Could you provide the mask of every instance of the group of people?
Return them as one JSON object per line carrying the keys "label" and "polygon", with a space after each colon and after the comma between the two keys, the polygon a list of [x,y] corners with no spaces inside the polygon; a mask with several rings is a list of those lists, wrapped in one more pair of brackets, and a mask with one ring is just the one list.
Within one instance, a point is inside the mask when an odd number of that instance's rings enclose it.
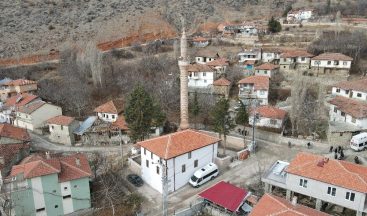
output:
{"label": "group of people", "polygon": [[330,153],[334,151],[334,159],[343,160],[345,156],[343,150],[344,149],[340,146],[333,148],[335,147],[331,146],[330,147],[329,151]]}

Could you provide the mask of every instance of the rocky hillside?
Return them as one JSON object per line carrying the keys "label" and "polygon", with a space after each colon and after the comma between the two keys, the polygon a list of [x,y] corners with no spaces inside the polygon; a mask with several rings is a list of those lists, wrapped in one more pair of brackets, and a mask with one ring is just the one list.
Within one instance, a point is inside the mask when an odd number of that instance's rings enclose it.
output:
{"label": "rocky hillside", "polygon": [[67,41],[79,41],[83,42],[92,41],[97,43],[135,34],[166,31],[170,33],[177,31],[180,27],[180,22],[182,15],[193,30],[205,21],[214,22],[240,20],[259,18],[266,18],[273,14],[281,14],[286,6],[298,2],[306,2],[304,6],[313,6],[313,1],[289,0],[172,0],[31,0],[11,1],[5,0],[0,2],[0,58],[21,55],[54,49],[59,49]]}

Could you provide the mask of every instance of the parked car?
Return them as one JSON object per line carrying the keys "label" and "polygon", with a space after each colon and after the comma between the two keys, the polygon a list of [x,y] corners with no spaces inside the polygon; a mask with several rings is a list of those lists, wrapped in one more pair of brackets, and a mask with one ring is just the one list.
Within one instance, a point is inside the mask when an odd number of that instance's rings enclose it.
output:
{"label": "parked car", "polygon": [[194,187],[198,187],[203,184],[210,180],[211,180],[218,176],[219,172],[217,165],[213,163],[210,163],[208,164],[202,168],[196,171],[192,177],[190,178],[189,183]]}
{"label": "parked car", "polygon": [[350,142],[350,146],[353,150],[358,151],[359,151],[363,150],[367,148],[367,133],[365,132],[358,134],[352,137],[351,141]]}
{"label": "parked car", "polygon": [[130,174],[127,176],[127,180],[135,186],[138,187],[142,186],[144,183],[141,177],[135,174]]}

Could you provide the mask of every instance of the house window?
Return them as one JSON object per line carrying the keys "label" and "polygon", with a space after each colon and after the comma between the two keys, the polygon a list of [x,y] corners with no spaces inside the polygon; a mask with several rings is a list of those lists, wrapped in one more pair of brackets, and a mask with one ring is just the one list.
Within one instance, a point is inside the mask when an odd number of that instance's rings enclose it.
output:
{"label": "house window", "polygon": [[362,97],[362,94],[361,93],[357,93],[357,97]]}
{"label": "house window", "polygon": [[352,117],[352,121],[351,119],[352,123],[356,123],[356,119]]}
{"label": "house window", "polygon": [[341,116],[345,116],[345,112],[341,112]]}
{"label": "house window", "polygon": [[195,169],[198,165],[198,160],[195,160],[194,163],[194,167]]}
{"label": "house window", "polygon": [[54,129],[54,126],[52,124],[51,128]]}
{"label": "house window", "polygon": [[264,74],[267,74],[268,71],[267,72],[265,69]]}
{"label": "house window", "polygon": [[146,155],[146,149],[144,149],[144,155]]}
{"label": "house window", "polygon": [[354,201],[355,197],[355,193],[351,192],[346,192],[346,196],[345,199],[352,201]]}
{"label": "house window", "polygon": [[301,57],[301,61],[305,61],[305,57]]}
{"label": "house window", "polygon": [[307,186],[308,180],[304,179],[300,179],[299,185],[302,187],[307,188]]}
{"label": "house window", "polygon": [[191,152],[189,152],[188,155],[188,159],[191,159]]}
{"label": "house window", "polygon": [[56,208],[58,208],[58,205],[53,206]]}
{"label": "house window", "polygon": [[343,133],[341,131],[339,135],[342,136],[343,136]]}
{"label": "house window", "polygon": [[115,119],[115,115],[112,115],[112,119]]}
{"label": "house window", "polygon": [[207,83],[207,80],[204,80],[204,83]]}
{"label": "house window", "polygon": [[335,196],[336,194],[336,188],[334,187],[328,187],[327,194],[332,195],[330,196]]}
{"label": "house window", "polygon": [[336,90],[337,93],[340,93],[340,89],[338,87]]}
{"label": "house window", "polygon": [[77,188],[79,186],[75,185],[74,184],[74,188]]}
{"label": "house window", "polygon": [[65,195],[67,196],[63,196],[63,199],[71,198],[71,195]]}
{"label": "house window", "polygon": [[260,92],[260,95],[264,95],[265,93],[262,89]]}
{"label": "house window", "polygon": [[203,76],[205,77],[206,76],[206,72],[203,72]]}
{"label": "house window", "polygon": [[277,121],[278,120],[273,119],[270,119],[270,124],[275,125],[276,125]]}
{"label": "house window", "polygon": [[327,65],[331,65],[331,61],[327,61]]}
{"label": "house window", "polygon": [[61,125],[61,130],[63,130],[63,125]]}
{"label": "house window", "polygon": [[271,53],[267,53],[267,57],[271,57],[272,56]]}
{"label": "house window", "polygon": [[36,213],[37,212],[45,211],[45,208],[38,208],[40,209],[36,209]]}
{"label": "house window", "polygon": [[159,174],[160,169],[159,166],[156,166],[156,172],[159,176]]}
{"label": "house window", "polygon": [[349,94],[349,90],[345,90],[345,94]]}
{"label": "house window", "polygon": [[146,160],[146,167],[149,168],[149,162],[150,161]]}
{"label": "house window", "polygon": [[67,190],[68,188],[69,187],[64,187],[64,190]]}
{"label": "house window", "polygon": [[194,72],[194,76],[198,76],[198,73],[196,72]]}
{"label": "house window", "polygon": [[338,108],[334,107],[334,113],[337,113],[337,109]]}
{"label": "house window", "polygon": [[343,63],[344,66],[347,66],[348,64],[345,60]]}
{"label": "house window", "polygon": [[151,151],[151,159],[153,159],[153,153]]}
{"label": "house window", "polygon": [[103,117],[106,117],[106,114],[103,114]]}
{"label": "house window", "polygon": [[183,174],[186,170],[186,166],[184,165],[182,165],[182,172]]}

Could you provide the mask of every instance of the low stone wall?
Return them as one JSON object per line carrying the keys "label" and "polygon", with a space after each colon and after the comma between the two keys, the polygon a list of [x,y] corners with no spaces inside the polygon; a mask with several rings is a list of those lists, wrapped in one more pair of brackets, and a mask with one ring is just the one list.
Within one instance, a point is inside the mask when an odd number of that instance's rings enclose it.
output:
{"label": "low stone wall", "polygon": [[138,175],[141,175],[141,164],[139,164],[139,163],[135,161],[139,156],[140,159],[140,155],[136,155],[138,156],[135,156],[128,158],[128,163],[130,170],[134,173]]}
{"label": "low stone wall", "polygon": [[231,156],[227,156],[223,158],[216,157],[214,160],[214,163],[218,166],[220,170],[224,170],[228,168],[231,162],[232,157]]}

